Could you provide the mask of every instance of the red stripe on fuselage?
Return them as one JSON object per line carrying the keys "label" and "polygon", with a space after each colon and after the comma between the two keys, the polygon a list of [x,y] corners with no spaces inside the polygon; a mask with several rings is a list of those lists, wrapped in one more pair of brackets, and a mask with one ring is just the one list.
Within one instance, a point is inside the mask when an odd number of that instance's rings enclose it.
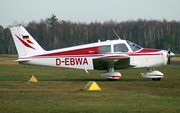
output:
{"label": "red stripe on fuselage", "polygon": [[74,57],[97,57],[101,58],[116,57],[120,57],[137,56],[147,56],[158,55],[162,55],[161,50],[147,49],[143,49],[137,52],[130,52],[114,53],[105,53],[101,54],[99,51],[98,47],[90,47],[86,48],[73,50],[69,50],[60,52],[48,53],[43,54],[29,57],[32,58],[57,58]]}
{"label": "red stripe on fuselage", "polygon": [[[37,56],[54,56],[69,55],[85,55],[89,54],[87,55],[94,54],[100,54],[98,47],[88,47],[90,48],[85,48],[81,49],[71,50],[60,52],[51,53],[39,55]],[[147,49],[142,49],[141,51],[128,53],[129,52],[123,53],[115,53],[120,55],[122,54],[126,54],[130,56],[134,56],[145,55],[160,55],[160,53],[151,53],[153,52],[157,52],[161,50]],[[113,53],[105,53],[108,54],[115,54]],[[102,56],[101,54],[100,56]]]}
{"label": "red stripe on fuselage", "polygon": [[127,54],[130,56],[143,56],[146,55],[144,56],[158,55],[163,55],[160,51],[162,50],[154,49],[143,49],[137,52],[129,53]]}
{"label": "red stripe on fuselage", "polygon": [[54,56],[69,55],[77,55],[92,54],[100,54],[98,47],[89,47],[91,48],[87,48],[72,50],[60,52],[51,53],[39,55],[37,56]]}
{"label": "red stripe on fuselage", "polygon": [[[107,54],[85,54],[83,55],[60,55],[48,56],[44,56],[36,55],[38,56],[25,57],[28,58],[64,58],[69,57],[67,58],[75,57],[73,58],[77,57],[79,58],[82,57],[93,57],[104,58],[117,57],[128,57],[128,55],[121,54],[117,55],[116,53],[116,55],[112,54],[108,54],[108,57]],[[19,59],[21,59],[20,57]]]}
{"label": "red stripe on fuselage", "polygon": [[145,53],[141,54],[143,53],[137,54],[139,53],[136,53],[132,54],[127,54],[130,56],[145,56],[158,55],[163,55],[160,53]]}
{"label": "red stripe on fuselage", "polygon": [[135,53],[149,53],[158,52],[162,50],[154,49],[149,49],[143,48],[143,49]]}

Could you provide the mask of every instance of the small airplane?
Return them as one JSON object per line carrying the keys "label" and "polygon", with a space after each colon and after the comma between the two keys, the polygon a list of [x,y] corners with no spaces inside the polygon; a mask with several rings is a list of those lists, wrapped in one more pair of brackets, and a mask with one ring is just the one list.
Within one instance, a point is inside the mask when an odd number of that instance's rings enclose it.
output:
{"label": "small airplane", "polygon": [[100,76],[106,78],[110,81],[114,81],[122,77],[122,76],[119,72],[115,72],[114,70],[131,68],[147,68],[150,72],[142,73],[141,74],[143,77],[150,78],[155,81],[159,81],[164,75],[163,73],[154,69],[155,67],[167,65],[167,61],[170,66],[170,58],[174,56],[175,54],[169,50],[149,49],[143,48],[136,44],[127,40],[120,39],[116,32],[113,30],[119,39],[115,40],[100,41],[93,43],[58,49],[47,51],[42,48],[36,41],[26,30],[23,26],[19,25],[18,27],[14,27],[10,28],[10,29],[19,57],[19,58],[13,62],[19,62],[19,64],[30,65],[50,66],[55,67],[71,68],[80,69],[84,69],[89,74],[88,70],[107,70],[107,72],[101,73]]}

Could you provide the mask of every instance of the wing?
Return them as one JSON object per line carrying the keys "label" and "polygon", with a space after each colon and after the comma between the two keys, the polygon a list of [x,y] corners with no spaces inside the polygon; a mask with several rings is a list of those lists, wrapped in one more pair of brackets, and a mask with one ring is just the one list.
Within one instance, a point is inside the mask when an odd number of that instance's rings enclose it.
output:
{"label": "wing", "polygon": [[130,61],[130,57],[127,55],[113,55],[109,56],[104,56],[99,58],[93,59],[93,61],[94,69],[103,70],[107,70],[108,68],[121,69],[130,67],[134,67],[137,65],[135,64],[131,64]]}

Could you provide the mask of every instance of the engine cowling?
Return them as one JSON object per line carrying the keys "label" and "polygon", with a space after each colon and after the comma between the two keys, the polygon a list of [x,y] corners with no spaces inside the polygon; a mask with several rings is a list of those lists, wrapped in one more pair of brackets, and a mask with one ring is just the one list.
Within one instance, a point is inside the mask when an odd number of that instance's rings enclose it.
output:
{"label": "engine cowling", "polygon": [[160,78],[164,77],[164,74],[162,72],[155,70],[154,71],[143,73],[141,73],[142,76],[146,78]]}
{"label": "engine cowling", "polygon": [[105,78],[112,79],[116,79],[116,80],[122,77],[122,75],[118,72],[103,72],[105,73],[101,73],[100,76]]}

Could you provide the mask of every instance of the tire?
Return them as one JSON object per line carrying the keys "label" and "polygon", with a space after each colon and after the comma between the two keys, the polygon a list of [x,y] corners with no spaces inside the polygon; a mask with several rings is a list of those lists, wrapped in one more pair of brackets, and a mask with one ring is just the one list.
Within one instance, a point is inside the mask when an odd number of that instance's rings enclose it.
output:
{"label": "tire", "polygon": [[107,79],[110,81],[117,81],[117,79]]}
{"label": "tire", "polygon": [[160,78],[152,78],[153,81],[160,81],[162,79]]}

